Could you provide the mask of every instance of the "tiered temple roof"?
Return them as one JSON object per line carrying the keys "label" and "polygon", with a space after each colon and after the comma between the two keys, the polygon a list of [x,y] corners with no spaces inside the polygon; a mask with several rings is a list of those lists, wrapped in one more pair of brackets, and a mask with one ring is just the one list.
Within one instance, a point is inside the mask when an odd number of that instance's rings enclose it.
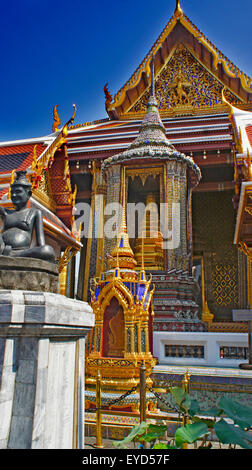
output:
{"label": "tiered temple roof", "polygon": [[18,170],[26,170],[28,175],[32,182],[33,188],[33,194],[31,198],[31,204],[41,209],[43,214],[45,233],[58,244],[59,250],[64,250],[68,245],[78,249],[82,246],[76,238],[76,234],[73,231],[73,214],[74,192],[71,187],[68,156],[64,149],[66,140],[63,129],[48,136],[0,143],[0,201],[1,205],[8,207],[12,205],[9,192],[9,187],[14,177],[14,173]]}

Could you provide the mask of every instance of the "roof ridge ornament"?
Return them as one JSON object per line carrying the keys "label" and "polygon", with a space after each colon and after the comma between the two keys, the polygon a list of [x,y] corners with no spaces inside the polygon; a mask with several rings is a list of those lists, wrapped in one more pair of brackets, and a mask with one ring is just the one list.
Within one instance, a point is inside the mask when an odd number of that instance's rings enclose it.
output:
{"label": "roof ridge ornament", "polygon": [[61,124],[61,123],[57,110],[58,104],[54,106],[53,111],[53,118],[54,120],[52,128],[53,133],[57,132],[58,131]]}
{"label": "roof ridge ornament", "polygon": [[176,0],[176,7],[174,13],[174,14],[176,18],[181,18],[179,17],[183,16],[183,11],[180,4],[180,0]]}
{"label": "roof ridge ornament", "polygon": [[223,102],[228,105],[229,109],[230,109],[230,113],[229,117],[230,119],[233,115],[233,106],[226,98],[224,94],[225,90],[227,90],[226,86],[225,85],[222,89],[222,102]]}

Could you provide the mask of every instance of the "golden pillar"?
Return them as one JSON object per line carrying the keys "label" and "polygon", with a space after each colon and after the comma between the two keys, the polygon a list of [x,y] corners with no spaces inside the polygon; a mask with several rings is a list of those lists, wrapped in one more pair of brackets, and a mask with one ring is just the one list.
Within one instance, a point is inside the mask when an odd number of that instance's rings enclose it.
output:
{"label": "golden pillar", "polygon": [[[93,162],[91,172],[93,176],[91,199],[91,209],[89,219],[88,237],[87,244],[85,266],[83,286],[83,299],[85,302],[88,298],[89,278],[95,276],[99,276],[103,269],[104,251],[104,195],[106,191],[106,187],[103,180],[101,169],[95,162]],[[91,261],[91,255],[93,251],[96,251],[96,258],[94,265]],[[96,250],[94,249],[96,243]]]}

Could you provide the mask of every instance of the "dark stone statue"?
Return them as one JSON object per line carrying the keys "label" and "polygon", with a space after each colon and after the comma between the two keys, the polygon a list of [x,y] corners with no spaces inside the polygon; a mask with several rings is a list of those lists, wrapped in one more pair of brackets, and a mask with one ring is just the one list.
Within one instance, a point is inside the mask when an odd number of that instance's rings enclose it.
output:
{"label": "dark stone statue", "polygon": [[[23,257],[36,258],[47,261],[55,262],[55,254],[53,248],[45,244],[45,239],[44,235],[42,214],[40,210],[26,206],[32,194],[31,185],[26,178],[26,171],[17,171],[15,180],[11,186],[11,198],[16,210],[6,210],[0,206],[0,215],[3,219],[4,223],[3,232],[0,236],[0,255],[15,257]],[[32,240],[34,229],[36,236],[36,246],[31,247]]]}

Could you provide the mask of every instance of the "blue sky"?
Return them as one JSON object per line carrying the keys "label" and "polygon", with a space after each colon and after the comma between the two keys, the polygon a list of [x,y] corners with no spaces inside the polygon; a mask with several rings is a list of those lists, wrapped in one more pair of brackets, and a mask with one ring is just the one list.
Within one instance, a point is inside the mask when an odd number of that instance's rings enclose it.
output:
{"label": "blue sky", "polygon": [[[172,15],[176,4],[176,0],[98,0],[94,1],[78,0],[7,0],[1,0],[0,32],[1,58],[0,91],[1,89],[0,141],[19,139],[45,135],[51,132],[53,119],[52,114],[53,106],[57,103],[62,124],[67,121],[72,114],[72,104],[76,103],[77,109],[75,124],[107,117],[104,106],[104,84],[108,82],[110,91],[113,95],[121,88],[138,66],[153,44]],[[196,0],[180,0],[185,13],[202,32],[234,63],[244,72],[252,77],[251,34],[252,0],[220,0],[202,1]]]}

